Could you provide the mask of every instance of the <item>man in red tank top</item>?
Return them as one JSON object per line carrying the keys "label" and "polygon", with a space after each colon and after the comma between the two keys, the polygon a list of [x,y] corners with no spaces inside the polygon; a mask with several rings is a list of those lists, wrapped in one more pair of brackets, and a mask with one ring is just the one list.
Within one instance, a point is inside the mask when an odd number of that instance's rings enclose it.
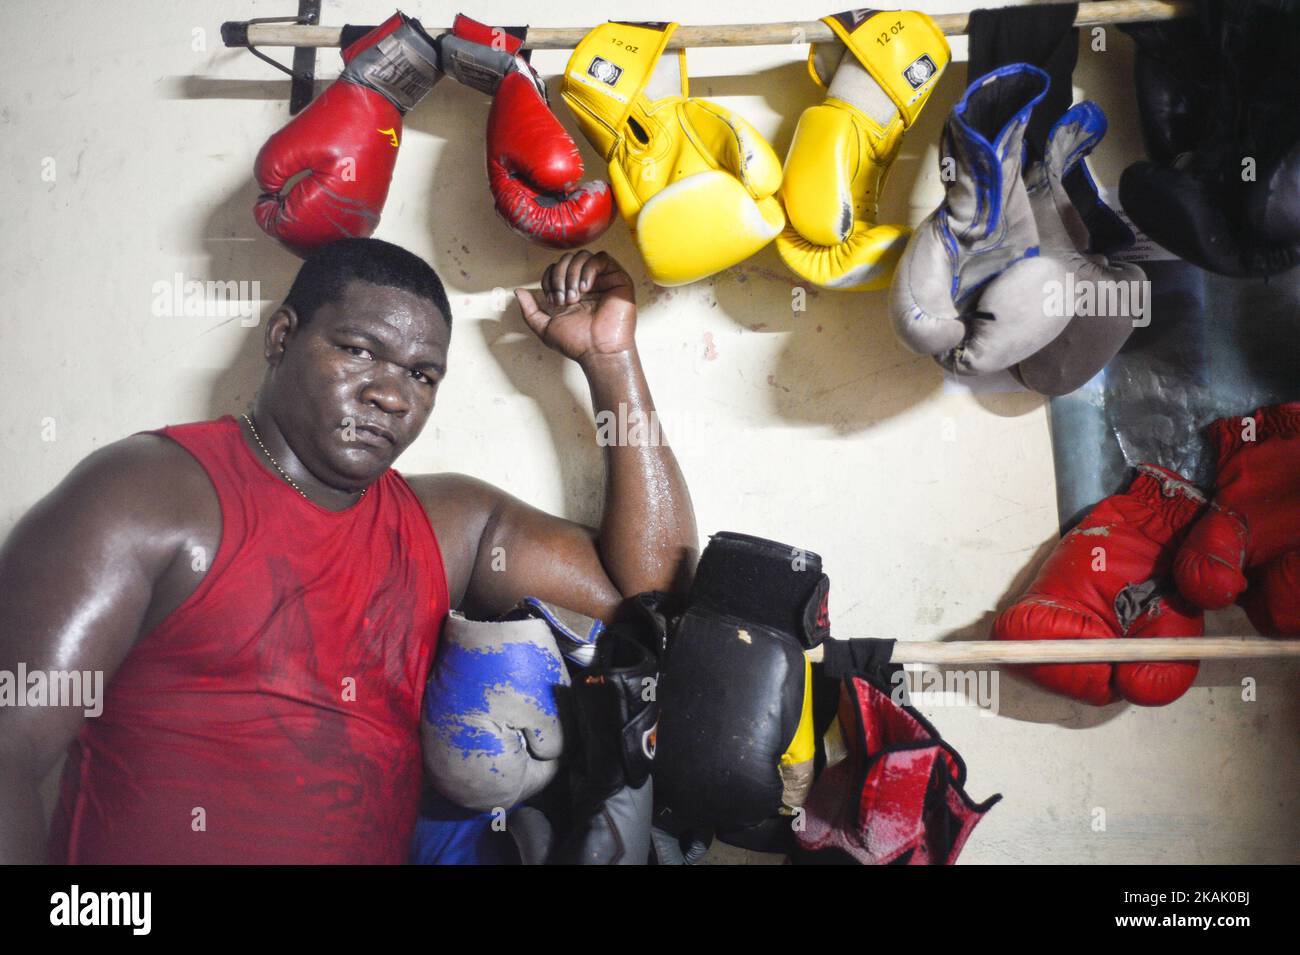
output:
{"label": "man in red tank top", "polygon": [[[422,431],[447,368],[452,315],[442,283],[423,259],[380,240],[349,238],[310,256],[265,331],[266,377],[248,413],[133,435],[94,452],[20,521],[0,552],[0,671],[102,671],[107,688],[97,717],[73,706],[0,706],[0,862],[149,863],[405,862],[421,791],[420,703],[442,622],[451,607],[488,620],[530,595],[595,617],[610,618],[625,597],[647,590],[671,590],[690,574],[698,545],[694,517],[682,474],[665,442],[617,442],[605,448],[606,492],[600,527],[589,528],[536,510],[488,484],[460,474],[400,475],[391,465]],[[515,290],[523,318],[545,345],[579,364],[587,379],[596,413],[649,422],[654,408],[634,343],[635,303],[631,279],[609,255],[568,253],[545,270],[541,292]],[[37,787],[66,752],[59,802],[48,832]]]}

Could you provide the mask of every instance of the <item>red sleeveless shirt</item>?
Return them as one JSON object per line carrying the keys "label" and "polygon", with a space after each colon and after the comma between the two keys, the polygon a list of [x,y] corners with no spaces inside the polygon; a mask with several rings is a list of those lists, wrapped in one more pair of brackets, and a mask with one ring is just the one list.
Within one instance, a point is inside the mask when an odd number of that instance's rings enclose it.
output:
{"label": "red sleeveless shirt", "polygon": [[422,693],[449,600],[441,553],[422,506],[399,472],[389,468],[352,507],[338,513],[319,507],[264,468],[244,441],[233,416],[171,427],[159,431],[185,448],[204,467],[218,496],[222,518],[221,544],[196,592],[135,645],[107,687],[102,715],[88,720],[69,752],[50,836],[49,861],[85,863],[405,863],[422,787],[419,724]]}

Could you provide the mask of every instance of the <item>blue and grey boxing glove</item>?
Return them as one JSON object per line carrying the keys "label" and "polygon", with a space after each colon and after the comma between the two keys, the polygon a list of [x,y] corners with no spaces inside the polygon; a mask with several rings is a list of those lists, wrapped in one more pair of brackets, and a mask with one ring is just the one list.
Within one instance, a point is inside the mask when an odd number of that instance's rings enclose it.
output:
{"label": "blue and grey boxing glove", "polygon": [[1066,264],[1040,250],[1039,233],[1022,175],[1023,141],[1034,108],[1048,90],[1047,73],[1027,64],[1010,64],[977,78],[951,112],[940,145],[940,167],[945,186],[944,202],[915,230],[895,271],[890,294],[890,315],[899,340],[912,351],[933,356],[945,369],[961,377],[1003,371],[1027,359],[1054,340],[1075,316],[1072,302],[1057,302],[1049,290],[1065,288]]}
{"label": "blue and grey boxing glove", "polygon": [[497,622],[475,622],[453,612],[446,622],[425,695],[421,730],[425,771],[434,790],[458,805],[482,811],[508,810],[543,789],[557,774],[564,741],[561,713],[570,679],[548,622],[535,618]]}

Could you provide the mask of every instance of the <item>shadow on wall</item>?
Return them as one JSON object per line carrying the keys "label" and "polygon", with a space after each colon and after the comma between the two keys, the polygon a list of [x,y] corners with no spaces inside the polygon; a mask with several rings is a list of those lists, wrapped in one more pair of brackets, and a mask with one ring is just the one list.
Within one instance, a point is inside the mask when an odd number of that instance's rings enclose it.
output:
{"label": "shadow on wall", "polygon": [[[722,311],[755,333],[784,333],[784,341],[773,368],[753,370],[764,377],[770,389],[767,403],[770,415],[783,421],[821,426],[840,436],[862,432],[920,403],[941,387],[941,372],[929,358],[908,353],[894,338],[887,312],[887,291],[837,292],[802,282],[782,261],[773,244],[749,260],[715,278],[717,300]],[[905,222],[912,218],[908,200],[920,175],[928,144],[937,140],[943,116],[958,96],[957,85],[946,74],[903,144],[881,197],[879,221]],[[808,76],[805,60],[763,72],[747,89],[764,91],[769,107],[782,117],[781,127],[772,142],[779,156],[785,156],[803,110],[820,102],[825,94]],[[724,95],[731,92],[729,78],[717,78],[708,84]]]}
{"label": "shadow on wall", "polygon": [[[1121,714],[1130,704],[1116,704],[1099,708],[1064,698],[1048,692],[1006,666],[974,668],[955,665],[934,668],[940,670],[996,669],[998,674],[997,716],[1021,722],[1052,724],[1071,729],[1086,729],[1107,723]],[[1028,588],[1041,566],[1059,543],[1058,538],[1052,537],[1041,544],[1003,592],[994,610],[983,613],[975,620],[948,632],[938,639],[945,644],[989,640],[994,620],[999,613],[1018,600]],[[910,684],[914,691],[919,688],[915,676]]]}
{"label": "shadow on wall", "polygon": [[531,398],[538,406],[551,438],[564,495],[563,513],[567,518],[594,526],[600,522],[600,509],[603,498],[604,466],[586,395],[577,394],[566,386],[564,372],[568,359],[540,345],[516,313],[479,321],[475,327],[489,352],[518,392]]}
{"label": "shadow on wall", "polygon": [[213,207],[201,238],[194,239],[198,248],[185,251],[196,263],[206,258],[206,276],[236,276],[259,283],[264,299],[261,322],[246,335],[232,363],[220,371],[211,382],[205,419],[241,411],[250,405],[260,385],[266,366],[263,348],[266,322],[287,293],[301,261],[263,234],[252,217],[252,208],[259,192],[250,178],[246,186]]}

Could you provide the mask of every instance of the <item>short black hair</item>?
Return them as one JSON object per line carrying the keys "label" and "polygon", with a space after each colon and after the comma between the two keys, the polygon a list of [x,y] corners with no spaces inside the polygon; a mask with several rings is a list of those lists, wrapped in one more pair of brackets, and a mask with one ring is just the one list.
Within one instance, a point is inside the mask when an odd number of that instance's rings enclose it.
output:
{"label": "short black hair", "polygon": [[284,302],[296,312],[302,325],[308,323],[317,309],[326,303],[339,301],[350,281],[358,280],[411,293],[434,304],[451,327],[452,314],[444,286],[434,269],[422,258],[392,243],[372,238],[347,238],[330,243],[315,250],[304,260]]}

